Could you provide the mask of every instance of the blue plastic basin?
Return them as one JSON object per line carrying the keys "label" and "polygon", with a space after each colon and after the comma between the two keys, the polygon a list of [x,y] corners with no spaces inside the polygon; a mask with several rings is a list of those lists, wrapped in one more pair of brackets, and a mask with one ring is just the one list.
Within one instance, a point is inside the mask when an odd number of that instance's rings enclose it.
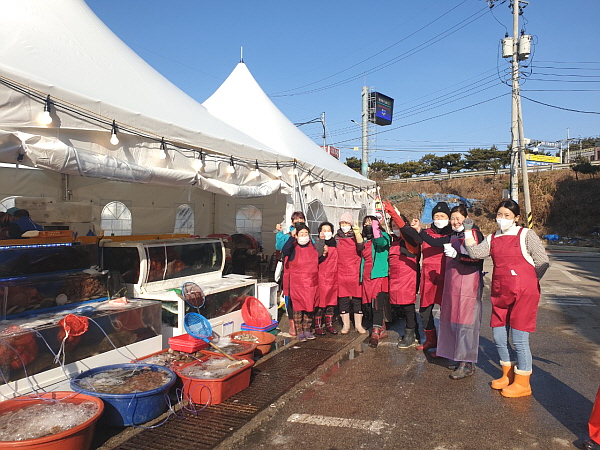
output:
{"label": "blue plastic basin", "polygon": [[[118,427],[139,425],[154,419],[162,414],[167,408],[166,397],[171,386],[175,383],[177,376],[174,372],[167,368],[159,365],[147,364],[126,363],[103,366],[85,371],[71,380],[70,385],[74,391],[102,399],[105,405],[104,413],[100,421],[106,425]],[[135,370],[144,367],[149,367],[153,372],[160,371],[165,372],[170,380],[163,386],[149,391],[120,394],[111,394],[95,391],[90,387],[86,389],[85,384],[80,384],[81,379],[113,369]]]}

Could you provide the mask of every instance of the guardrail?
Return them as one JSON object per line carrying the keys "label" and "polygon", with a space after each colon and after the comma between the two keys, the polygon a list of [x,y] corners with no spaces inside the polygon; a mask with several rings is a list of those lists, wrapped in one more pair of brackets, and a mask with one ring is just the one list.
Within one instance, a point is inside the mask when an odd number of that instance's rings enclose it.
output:
{"label": "guardrail", "polygon": [[[460,172],[454,173],[448,173],[429,175],[415,176],[408,178],[388,178],[380,183],[390,183],[422,181],[445,180],[450,179],[471,177],[478,176],[485,176],[503,174],[510,174],[510,169],[500,169],[497,171],[492,170]],[[548,164],[544,165],[528,166],[528,172],[536,172],[552,170],[562,170],[571,168],[571,164]],[[600,161],[592,161],[591,165],[600,165]]]}

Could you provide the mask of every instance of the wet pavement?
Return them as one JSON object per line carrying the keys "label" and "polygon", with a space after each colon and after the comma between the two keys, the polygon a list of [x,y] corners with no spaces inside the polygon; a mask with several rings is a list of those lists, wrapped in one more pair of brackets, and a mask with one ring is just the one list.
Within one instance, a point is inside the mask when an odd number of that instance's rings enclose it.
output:
{"label": "wet pavement", "polygon": [[[234,426],[228,436],[213,448],[222,449],[363,449],[576,449],[587,436],[587,422],[600,380],[600,292],[597,287],[600,274],[600,253],[558,251],[551,253],[551,267],[542,281],[542,297],[538,319],[538,330],[530,338],[534,366],[531,380],[533,396],[508,400],[488,385],[501,374],[489,324],[490,310],[488,289],[484,293],[484,307],[479,358],[474,376],[456,382],[447,376],[451,373],[443,359],[433,359],[413,348],[400,350],[396,348],[398,333],[404,327],[400,321],[393,325],[388,337],[375,349],[369,348],[361,335],[337,336],[295,345],[313,357],[313,365],[304,376],[297,375],[294,384],[280,395],[275,395],[276,384],[272,390],[273,400],[263,408],[256,407],[254,413],[245,423]],[[256,367],[293,374],[293,367],[289,365],[294,345],[288,345]],[[211,427],[199,421],[194,431],[199,442]],[[194,446],[195,437],[189,436],[189,448],[202,448]],[[258,378],[269,391],[268,380],[254,377],[253,384]],[[164,448],[170,448],[167,441],[163,441]],[[486,271],[492,267],[486,261]],[[122,448],[109,445],[102,448]]]}

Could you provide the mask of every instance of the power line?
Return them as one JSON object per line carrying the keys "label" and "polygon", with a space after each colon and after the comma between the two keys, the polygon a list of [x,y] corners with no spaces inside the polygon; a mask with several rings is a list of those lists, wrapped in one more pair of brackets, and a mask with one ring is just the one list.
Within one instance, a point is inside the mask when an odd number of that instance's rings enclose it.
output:
{"label": "power line", "polygon": [[537,103],[545,106],[550,107],[557,109],[573,112],[588,114],[599,114],[600,116],[600,112],[588,111],[577,110],[553,105],[534,100],[522,95],[521,97],[526,99],[534,103]]}
{"label": "power line", "polygon": [[297,88],[287,91],[283,91],[269,95],[273,97],[292,96],[310,94],[337,87],[359,79],[365,75],[375,73],[401,61],[429,47],[465,27],[476,20],[482,17],[488,12],[487,7],[462,20],[457,24],[419,45],[392,59],[378,65],[361,73],[331,84],[305,91],[286,94],[282,92],[290,92],[301,88]]}

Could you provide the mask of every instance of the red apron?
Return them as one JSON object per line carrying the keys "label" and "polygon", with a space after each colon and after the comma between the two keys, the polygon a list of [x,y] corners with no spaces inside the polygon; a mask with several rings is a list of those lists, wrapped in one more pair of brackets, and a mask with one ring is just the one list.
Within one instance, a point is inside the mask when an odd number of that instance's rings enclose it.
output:
{"label": "red apron", "polygon": [[540,288],[534,266],[525,259],[521,249],[520,236],[524,228],[520,228],[517,235],[507,235],[499,237],[492,235],[490,246],[490,253],[494,266],[492,278],[491,293],[492,312],[491,321],[491,327],[504,326],[508,322],[512,328],[522,331],[529,332],[535,331],[538,306],[540,298]]}
{"label": "red apron", "polygon": [[[423,241],[421,248],[422,252],[422,264],[420,294],[420,307],[423,308],[436,304],[441,305],[444,282],[444,276],[445,260],[443,247],[433,247]],[[444,236],[437,233],[430,228],[424,231],[435,239]]]}
{"label": "red apron", "polygon": [[319,293],[317,306],[321,308],[338,305],[338,252],[336,247],[328,246],[328,251],[327,255],[323,261],[319,263]]}
{"label": "red apron", "polygon": [[352,238],[339,238],[337,241],[338,265],[338,297],[354,297],[358,298],[362,296],[362,288],[360,282],[360,269],[361,257],[357,254],[356,245],[356,241]]}
{"label": "red apron", "polygon": [[362,254],[364,261],[362,283],[362,304],[370,304],[379,292],[389,292],[388,276],[372,279],[371,274],[373,266],[372,247],[372,240],[364,241],[364,248]]}
{"label": "red apron", "polygon": [[[443,307],[440,312],[437,355],[456,361],[477,362],[479,347],[479,338],[482,313],[482,292],[483,284],[480,266],[464,264],[455,258],[446,258],[443,294]],[[453,234],[450,239],[451,246],[459,253],[466,255],[467,251],[464,245],[464,239]]]}
{"label": "red apron", "polygon": [[588,424],[590,438],[596,443],[600,444],[600,388],[599,388],[592,411]]}
{"label": "red apron", "polygon": [[304,311],[313,312],[317,301],[318,291],[318,254],[314,244],[310,243],[303,247],[294,242],[294,257],[291,261],[287,258],[284,269],[287,274],[288,291],[294,311]]}
{"label": "red apron", "polygon": [[393,239],[389,252],[389,285],[390,303],[394,305],[406,305],[416,303],[417,279],[417,275],[418,265],[416,257],[411,257],[401,254],[401,240],[397,238]]}

